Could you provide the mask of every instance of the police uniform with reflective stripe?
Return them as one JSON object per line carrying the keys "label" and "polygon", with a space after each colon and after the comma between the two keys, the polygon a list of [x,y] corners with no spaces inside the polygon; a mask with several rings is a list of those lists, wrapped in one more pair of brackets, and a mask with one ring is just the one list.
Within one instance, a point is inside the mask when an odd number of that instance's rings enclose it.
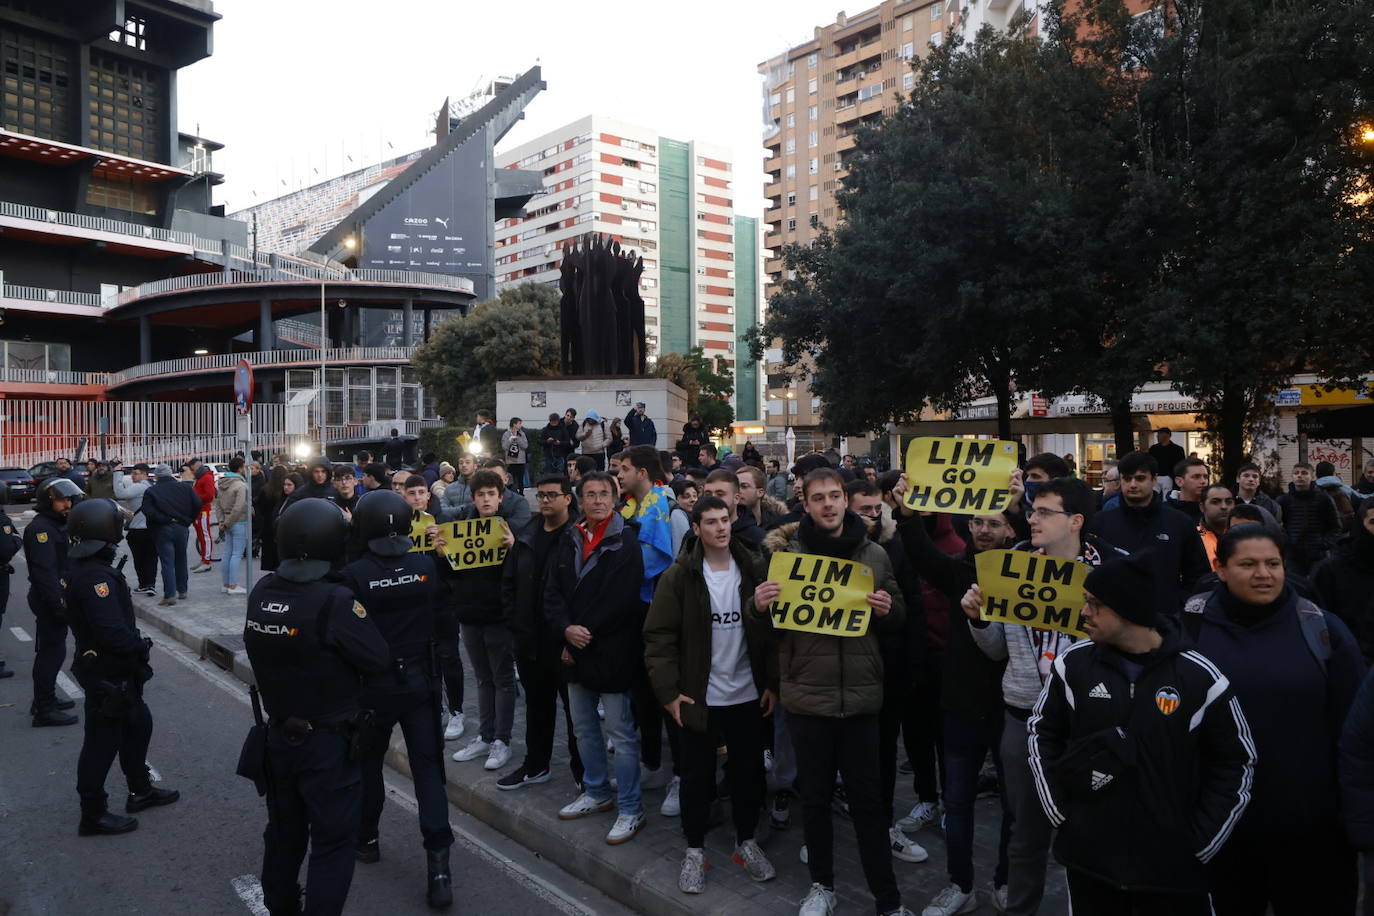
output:
{"label": "police uniform with reflective stripe", "polygon": [[73,561],[66,582],[66,613],[75,641],[75,656],[70,670],[85,692],[85,738],[78,761],[77,786],[84,813],[98,816],[106,810],[105,779],[114,760],[118,755],[131,794],[143,795],[152,788],[145,759],[153,727],[151,714],[143,698],[143,686],[153,675],[149,662],[149,647],[136,625],[130,590],[122,575],[110,566],[116,551],[111,545],[90,557]]}
{"label": "police uniform with reflective stripe", "polygon": [[252,590],[244,633],[245,647],[270,720],[267,738],[269,816],[262,873],[264,901],[271,912],[294,912],[299,903],[298,873],[309,842],[313,848],[306,880],[311,912],[336,913],[343,909],[354,866],[353,841],[359,821],[361,801],[360,769],[350,752],[348,724],[359,711],[360,676],[388,670],[388,648],[364,608],[347,589],[331,581],[294,582],[275,572],[259,582]]}
{"label": "police uniform with reflective stripe", "polygon": [[438,695],[432,650],[434,607],[443,594],[431,554],[411,553],[386,558],[370,551],[344,569],[344,580],[363,603],[389,645],[392,667],[387,673],[367,678],[361,704],[372,712],[362,760],[364,793],[359,847],[375,840],[384,803],[382,767],[394,725],[401,725],[413,779],[425,849],[432,851],[449,847],[454,840],[449,825]]}
{"label": "police uniform with reflective stripe", "polygon": [[35,657],[32,673],[34,689],[34,708],[40,715],[56,704],[55,681],[65,659],[68,630],[65,620],[65,602],[62,583],[68,567],[67,552],[66,516],[46,508],[40,510],[25,528],[23,539],[29,582],[28,603],[35,616]]}

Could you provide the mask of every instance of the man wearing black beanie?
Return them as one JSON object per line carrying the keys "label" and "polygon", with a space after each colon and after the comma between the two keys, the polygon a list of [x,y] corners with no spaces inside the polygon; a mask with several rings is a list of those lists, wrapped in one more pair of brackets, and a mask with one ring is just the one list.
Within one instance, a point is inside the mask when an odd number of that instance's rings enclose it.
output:
{"label": "man wearing black beanie", "polygon": [[1151,561],[1137,556],[1110,560],[1087,575],[1082,619],[1089,636],[1058,656],[1029,721],[1030,762],[1041,804],[1057,832],[1054,855],[1066,867],[1074,916],[1112,916],[1123,913],[1187,916],[1212,913],[1204,868],[1227,840],[1249,801],[1256,755],[1248,725],[1228,681],[1153,604],[1155,593]]}

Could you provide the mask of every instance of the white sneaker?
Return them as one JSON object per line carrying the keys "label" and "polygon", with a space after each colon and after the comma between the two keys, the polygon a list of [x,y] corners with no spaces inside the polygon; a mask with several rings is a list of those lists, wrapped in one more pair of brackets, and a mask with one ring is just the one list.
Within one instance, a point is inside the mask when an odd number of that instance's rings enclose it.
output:
{"label": "white sneaker", "polygon": [[809,865],[809,857],[807,845],[803,844],[800,848],[799,853],[799,861],[804,865]]}
{"label": "white sneaker", "polygon": [[229,595],[244,595],[248,594],[248,590],[242,586],[224,587],[224,594]]}
{"label": "white sneaker", "polygon": [[908,814],[897,821],[895,825],[905,831],[917,831],[939,820],[939,809],[934,803],[922,801],[915,805]]}
{"label": "white sneaker", "polygon": [[749,839],[737,845],[731,860],[743,867],[750,878],[757,882],[767,881],[776,877],[776,871],[754,839]]}
{"label": "white sneaker", "polygon": [[645,826],[645,819],[643,813],[637,814],[619,814],[612,828],[606,836],[606,842],[611,845],[619,845],[629,841]]}
{"label": "white sneaker", "polygon": [[927,851],[918,844],[914,842],[898,827],[891,827],[889,831],[889,840],[891,852],[894,857],[906,862],[917,863],[925,862],[929,857]]}
{"label": "white sneaker", "polygon": [[955,883],[940,891],[930,904],[923,909],[922,916],[952,916],[971,912],[977,909],[978,905],[976,894],[963,892]]}
{"label": "white sneaker", "polygon": [[680,796],[680,778],[674,775],[668,784],[664,800],[660,808],[660,812],[664,817],[679,817],[681,813]]}
{"label": "white sneaker", "polygon": [[703,849],[689,847],[686,851],[679,875],[679,890],[684,893],[691,894],[699,894],[704,892],[706,880],[705,872],[706,866]]}
{"label": "white sneaker", "polygon": [[444,741],[457,740],[465,731],[464,713],[458,712],[450,718],[444,732]]}
{"label": "white sneaker", "polygon": [[990,896],[990,902],[997,913],[1005,913],[1008,905],[1008,885],[995,886],[994,884]]}
{"label": "white sneaker", "polygon": [[766,774],[771,773],[774,767],[775,759],[773,751],[766,748],[763,753],[763,760],[764,770]]}
{"label": "white sneaker", "polygon": [[213,568],[211,564],[203,562],[192,569],[191,572],[196,573],[208,572]]}
{"label": "white sneaker", "polygon": [[565,820],[577,819],[592,814],[613,810],[616,806],[617,802],[614,795],[600,801],[584,791],[572,802],[560,809],[559,818]]}
{"label": "white sneaker", "polygon": [[661,765],[655,770],[641,765],[641,790],[652,790],[662,788],[667,785],[672,768]]}
{"label": "white sneaker", "polygon": [[491,750],[491,745],[479,737],[474,739],[465,747],[453,754],[452,759],[457,762],[465,762],[470,761],[487,754]]}
{"label": "white sneaker", "polygon": [[506,766],[511,757],[511,751],[506,742],[496,740],[491,744],[488,756],[484,766],[485,770],[496,770]]}
{"label": "white sneaker", "polygon": [[806,897],[802,902],[799,912],[799,916],[828,916],[835,911],[834,891],[825,889],[822,885],[813,883]]}

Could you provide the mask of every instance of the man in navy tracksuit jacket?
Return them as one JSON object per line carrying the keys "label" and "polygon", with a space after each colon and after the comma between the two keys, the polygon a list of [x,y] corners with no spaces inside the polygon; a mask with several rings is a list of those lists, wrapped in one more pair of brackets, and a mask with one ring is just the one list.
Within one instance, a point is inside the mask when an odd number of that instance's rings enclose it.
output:
{"label": "man in navy tracksuit jacket", "polygon": [[1200,916],[1211,913],[1206,866],[1231,836],[1249,801],[1255,762],[1255,748],[1246,719],[1227,679],[1152,603],[1153,571],[1147,557],[1113,559],[1088,574],[1083,619],[1092,639],[1078,642],[1057,657],[1028,724],[1031,767],[1042,806],[1058,834],[1054,847],[1056,858],[1067,867],[1072,911],[1078,916]]}

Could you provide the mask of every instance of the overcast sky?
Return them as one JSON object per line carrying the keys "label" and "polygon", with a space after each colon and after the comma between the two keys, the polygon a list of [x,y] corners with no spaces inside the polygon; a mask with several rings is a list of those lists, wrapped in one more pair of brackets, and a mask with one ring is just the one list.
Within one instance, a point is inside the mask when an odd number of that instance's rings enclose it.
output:
{"label": "overcast sky", "polygon": [[336,174],[432,144],[433,118],[445,96],[462,97],[495,76],[516,76],[539,62],[548,88],[536,97],[499,149],[515,145],[589,113],[649,126],[674,139],[708,141],[734,150],[737,208],[746,216],[762,212],[762,105],[757,63],[812,37],[815,25],[832,22],[842,0],[698,0],[692,3],[657,1],[614,4],[537,0],[480,3],[473,0],[215,0],[222,18],[215,26],[213,56],[181,71],[178,97],[180,128],[225,143],[214,164],[227,177],[216,198],[231,212]]}

